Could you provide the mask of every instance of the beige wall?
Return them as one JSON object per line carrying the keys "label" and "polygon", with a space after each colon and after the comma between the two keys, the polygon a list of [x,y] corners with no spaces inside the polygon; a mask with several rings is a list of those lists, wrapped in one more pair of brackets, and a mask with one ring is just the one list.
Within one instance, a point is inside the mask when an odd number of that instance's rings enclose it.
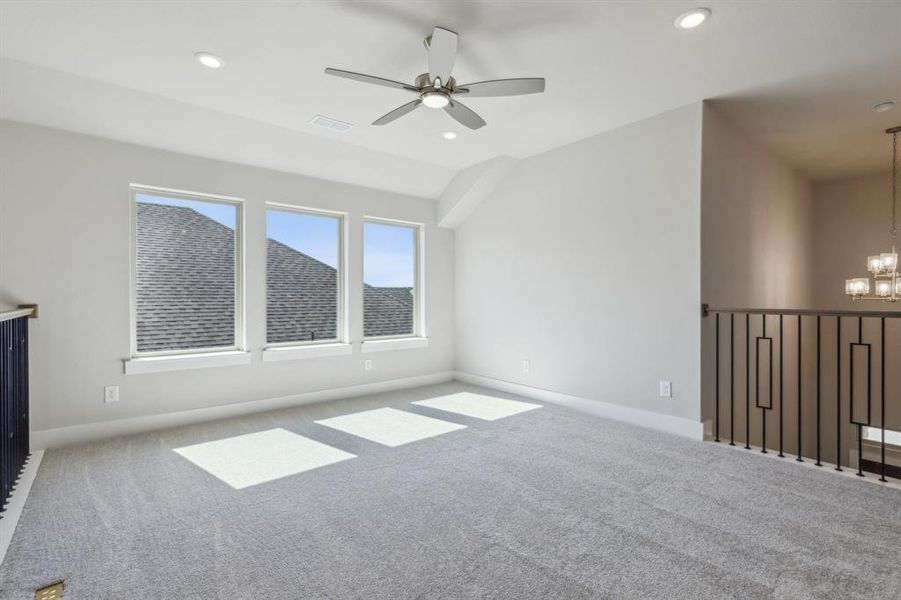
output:
{"label": "beige wall", "polygon": [[891,305],[879,302],[863,304],[854,302],[844,294],[844,282],[847,278],[867,276],[866,265],[867,256],[889,251],[891,246],[889,227],[890,219],[890,173],[885,173],[861,177],[842,179],[819,183],[814,186],[815,210],[815,239],[814,250],[817,258],[813,266],[814,279],[813,286],[815,308],[880,310],[891,309]]}
{"label": "beige wall", "polygon": [[[40,430],[162,414],[295,395],[301,393],[450,371],[453,367],[453,232],[436,227],[436,202],[413,197],[180,154],[7,121],[0,121],[0,301],[40,303],[40,319],[31,322],[31,350],[32,428]],[[124,376],[122,360],[129,357],[129,186],[135,183],[245,198],[246,327],[253,363],[248,365]],[[349,312],[354,353],[350,355],[270,363],[260,362],[260,351],[265,342],[265,204],[270,201],[349,212]],[[366,354],[373,362],[372,371],[364,372],[360,350],[362,305],[360,281],[362,277],[361,240],[363,214],[425,223],[427,274],[425,292],[429,348]],[[103,386],[120,385],[121,401],[109,404],[103,403]]]}
{"label": "beige wall", "polygon": [[702,299],[713,306],[785,308],[806,308],[810,305],[811,272],[813,245],[813,203],[810,183],[786,164],[755,143],[743,132],[723,117],[709,103],[705,103],[703,124],[702,200]]}
{"label": "beige wall", "polygon": [[[844,279],[866,276],[866,256],[889,251],[891,245],[890,228],[890,173],[886,173],[816,183],[814,187],[815,212],[814,263],[814,307],[822,309],[897,311],[901,306],[881,302],[854,302],[844,294]],[[890,429],[901,430],[901,396],[891,391],[901,389],[901,319],[886,319],[886,388],[887,396],[886,423]],[[881,418],[880,410],[881,380],[879,376],[880,346],[879,323],[877,319],[864,320],[863,341],[873,343],[873,422],[879,425]],[[821,377],[826,396],[824,419],[833,437],[835,426],[835,350],[831,348]],[[843,444],[845,448],[856,443],[855,430],[849,424],[847,378],[843,384],[842,412]],[[849,369],[847,354],[849,341],[857,341],[857,324],[855,319],[843,319],[842,369],[846,377]],[[829,331],[834,332],[835,325],[832,317]],[[834,443],[830,438],[829,454]],[[847,454],[843,450],[843,460],[847,460]]]}
{"label": "beige wall", "polygon": [[[814,209],[811,186],[807,180],[759,145],[705,102],[703,120],[703,146],[701,198],[702,300],[714,307],[763,308],[809,308],[811,303]],[[745,353],[748,347],[744,314],[735,316],[735,406],[734,423],[737,440],[745,441],[745,383],[749,381],[751,439],[759,442],[761,433],[761,410],[755,407],[755,337],[764,335],[761,317],[755,316],[749,321],[751,375],[748,381],[745,372]],[[784,320],[784,390],[783,441],[786,448],[796,448],[797,413],[796,402],[797,377],[792,376],[796,366],[797,320]],[[715,316],[710,316],[703,321],[703,418],[712,422],[715,417]],[[731,320],[724,314],[721,323],[720,435],[728,438],[732,395],[728,376]],[[774,409],[767,417],[767,444],[772,447],[778,444],[778,403],[779,317],[768,317],[766,335],[773,337],[774,375]],[[763,382],[769,369],[761,369]]]}

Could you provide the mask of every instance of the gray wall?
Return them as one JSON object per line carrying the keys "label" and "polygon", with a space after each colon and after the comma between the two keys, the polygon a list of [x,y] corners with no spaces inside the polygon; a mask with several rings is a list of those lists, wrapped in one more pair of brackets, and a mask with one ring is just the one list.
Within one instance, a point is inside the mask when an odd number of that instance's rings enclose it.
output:
{"label": "gray wall", "polygon": [[[700,102],[524,160],[456,231],[456,330],[458,370],[582,397],[698,420],[700,412],[700,207],[701,107]],[[658,398],[658,380],[673,380],[673,398]],[[531,373],[523,373],[522,360],[531,360]]]}
{"label": "gray wall", "polygon": [[[32,428],[38,430],[292,395],[304,392],[446,371],[453,368],[453,232],[435,227],[436,205],[434,201],[146,148],[0,120],[0,301],[40,303],[40,319],[31,322]],[[259,352],[265,341],[265,233],[264,202],[274,201],[350,212],[350,312],[352,341],[361,340],[361,216],[370,215],[427,223],[426,313],[430,347],[423,349],[367,354],[374,370],[365,373],[358,346],[353,355],[261,364]],[[129,183],[137,183],[245,198],[247,338],[255,359],[252,365],[124,376],[122,362],[129,355]],[[121,402],[103,404],[103,385],[121,385]]]}

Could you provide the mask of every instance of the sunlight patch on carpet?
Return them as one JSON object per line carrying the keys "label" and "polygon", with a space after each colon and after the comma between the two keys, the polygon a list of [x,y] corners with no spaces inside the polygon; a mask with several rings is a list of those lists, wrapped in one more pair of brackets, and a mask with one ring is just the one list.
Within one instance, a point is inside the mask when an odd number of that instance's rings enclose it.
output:
{"label": "sunlight patch on carpet", "polygon": [[286,477],[353,458],[354,455],[280,428],[222,439],[174,449],[178,454],[236,489],[240,489]]}
{"label": "sunlight patch on carpet", "polygon": [[466,428],[466,426],[391,408],[380,408],[318,421],[316,423],[391,447],[395,447],[412,442]]}
{"label": "sunlight patch on carpet", "polygon": [[540,408],[541,405],[505,399],[469,392],[461,392],[426,400],[414,401],[413,404],[485,420],[492,421]]}

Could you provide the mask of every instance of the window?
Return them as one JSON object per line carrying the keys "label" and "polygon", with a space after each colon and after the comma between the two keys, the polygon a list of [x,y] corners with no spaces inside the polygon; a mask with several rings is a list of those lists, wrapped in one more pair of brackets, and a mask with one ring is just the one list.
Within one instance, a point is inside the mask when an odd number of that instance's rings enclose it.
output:
{"label": "window", "polygon": [[364,337],[410,337],[420,335],[419,319],[420,313],[420,252],[421,226],[417,225],[367,219],[364,223],[363,257],[364,267]]}
{"label": "window", "polygon": [[[863,429],[863,439],[867,441],[881,443],[882,437],[882,430],[879,428],[864,426]],[[887,429],[885,431],[885,440],[887,445],[901,446],[901,432]]]}
{"label": "window", "polygon": [[343,216],[335,213],[314,212],[287,207],[267,209],[267,343],[271,345],[324,342],[344,339],[344,319]]}
{"label": "window", "polygon": [[216,350],[235,350],[243,347],[242,270],[242,206],[240,200],[132,186],[133,257],[132,272],[132,355],[180,354]]}

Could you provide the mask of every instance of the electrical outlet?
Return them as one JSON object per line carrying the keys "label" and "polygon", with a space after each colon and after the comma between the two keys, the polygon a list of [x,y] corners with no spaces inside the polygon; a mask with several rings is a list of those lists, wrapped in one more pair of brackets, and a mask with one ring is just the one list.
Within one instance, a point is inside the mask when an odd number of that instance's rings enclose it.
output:
{"label": "electrical outlet", "polygon": [[523,360],[522,363],[522,370],[525,374],[530,372],[530,361],[528,360]]}
{"label": "electrical outlet", "polygon": [[659,397],[672,398],[672,381],[659,381]]}
{"label": "electrical outlet", "polygon": [[367,371],[371,371],[372,369],[372,360],[368,359],[367,358],[364,362],[364,370]]}
{"label": "electrical outlet", "polygon": [[104,403],[119,402],[119,386],[106,386],[104,389]]}

